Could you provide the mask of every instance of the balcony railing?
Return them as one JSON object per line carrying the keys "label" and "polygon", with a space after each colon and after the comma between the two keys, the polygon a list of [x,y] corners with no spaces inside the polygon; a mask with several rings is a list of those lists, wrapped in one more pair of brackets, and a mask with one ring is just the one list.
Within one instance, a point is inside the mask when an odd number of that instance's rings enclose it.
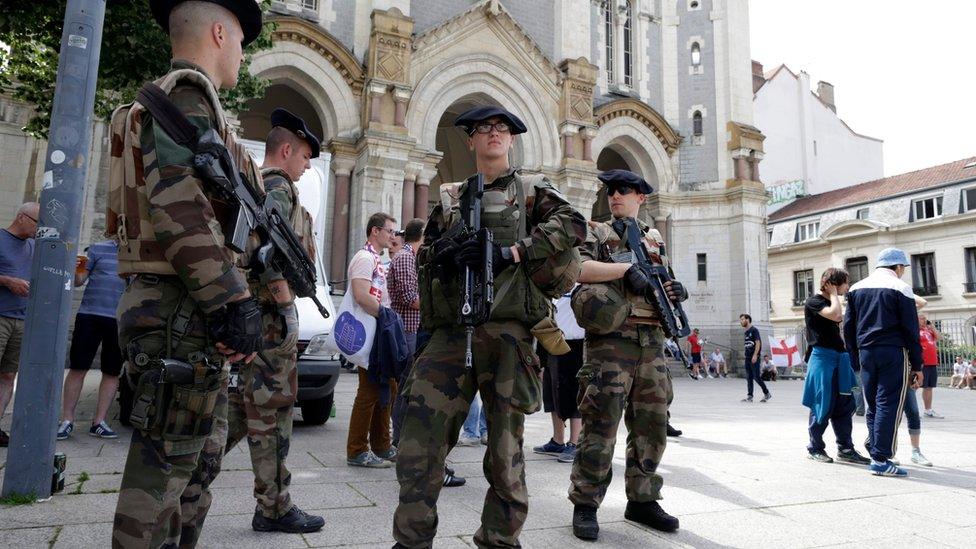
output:
{"label": "balcony railing", "polygon": [[964,291],[967,293],[976,293],[976,281],[972,281],[968,282],[963,282],[964,287]]}
{"label": "balcony railing", "polygon": [[929,296],[938,294],[938,285],[930,285],[928,286],[923,286],[913,287],[913,290],[916,295],[923,296]]}

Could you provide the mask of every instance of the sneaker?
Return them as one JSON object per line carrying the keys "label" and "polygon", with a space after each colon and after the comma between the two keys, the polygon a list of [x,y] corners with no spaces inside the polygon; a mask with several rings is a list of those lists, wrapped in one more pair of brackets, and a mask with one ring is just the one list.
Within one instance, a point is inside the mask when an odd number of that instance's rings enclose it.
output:
{"label": "sneaker", "polygon": [[847,449],[839,450],[837,460],[841,462],[852,463],[862,465],[867,465],[871,463],[870,459],[858,453],[853,448]]}
{"label": "sneaker", "polygon": [[397,460],[398,452],[397,448],[395,446],[391,446],[388,450],[380,452],[375,453],[375,456],[379,458],[387,461],[394,462]]}
{"label": "sneaker", "polygon": [[8,447],[9,443],[9,435],[1,429],[0,430],[0,447]]}
{"label": "sneaker", "polygon": [[771,393],[766,393],[762,399],[759,401],[762,403],[768,402],[772,397]]}
{"label": "sneaker", "polygon": [[563,452],[557,457],[557,461],[561,463],[573,463],[575,459],[577,452],[578,448],[576,444],[570,442],[566,444]]}
{"label": "sneaker", "polygon": [[706,378],[702,375],[700,375],[696,378],[699,380],[702,380]]}
{"label": "sneaker", "polygon": [[110,428],[106,422],[103,421],[96,425],[92,425],[89,431],[89,435],[100,438],[111,439],[119,438],[116,432]]}
{"label": "sneaker", "polygon": [[657,501],[645,502],[638,502],[628,501],[625,511],[625,518],[663,532],[675,532],[679,527],[679,522],[678,518],[671,516],[662,509]]}
{"label": "sneaker", "polygon": [[549,455],[557,457],[561,455],[566,450],[566,444],[555,443],[554,439],[550,439],[547,443],[541,446],[537,446],[533,448],[533,452],[539,454]]}
{"label": "sneaker", "polygon": [[486,432],[485,434],[481,435],[480,440],[481,445],[487,446],[488,444],[488,436]]}
{"label": "sneaker", "polygon": [[58,428],[57,435],[57,440],[65,440],[69,437],[73,430],[73,423],[69,421],[62,421]]}
{"label": "sneaker", "polygon": [[944,419],[946,418],[942,415],[938,413],[933,409],[929,409],[931,410],[925,410],[924,412],[924,416],[928,418],[937,419]]}
{"label": "sneaker", "polygon": [[727,378],[728,376],[728,374],[726,373],[722,373],[721,376],[723,378]]}
{"label": "sneaker", "polygon": [[931,461],[930,461],[921,453],[919,448],[915,448],[912,452],[911,461],[916,464],[928,467],[932,467],[933,465]]}
{"label": "sneaker", "polygon": [[473,436],[468,436],[466,435],[459,438],[457,445],[460,446],[470,447],[479,445],[480,441],[479,437]]}
{"label": "sneaker", "polygon": [[716,379],[718,376],[710,374],[708,375],[709,379]]}
{"label": "sneaker", "polygon": [[682,435],[683,431],[675,428],[669,423],[667,425],[667,436],[672,437],[679,437]]}
{"label": "sneaker", "polygon": [[260,510],[256,510],[252,522],[252,529],[259,532],[268,532],[277,531],[291,533],[309,533],[318,531],[324,526],[325,520],[320,516],[310,515],[301,510],[297,506],[293,506],[289,512],[279,518],[273,519],[264,517]]}
{"label": "sneaker", "polygon": [[695,375],[691,372],[688,373],[688,374],[691,379],[696,380],[701,379]]}
{"label": "sneaker", "polygon": [[879,463],[872,460],[871,464],[868,467],[872,474],[879,476],[902,477],[908,477],[908,472],[895,464],[890,460],[883,463]]}
{"label": "sneaker", "polygon": [[747,396],[747,397],[741,400],[741,402],[747,402],[752,403],[753,401],[753,397],[751,396]]}
{"label": "sneaker", "polygon": [[462,477],[456,476],[454,470],[448,467],[445,467],[445,474],[443,484],[444,487],[458,487],[462,486],[466,483],[466,479]]}
{"label": "sneaker", "polygon": [[350,466],[372,468],[388,468],[393,466],[392,462],[380,458],[371,452],[367,451],[361,453],[353,458],[348,458],[346,463]]}
{"label": "sneaker", "polygon": [[815,452],[808,452],[808,459],[818,462],[823,463],[833,463],[833,459],[823,451],[819,451]]}
{"label": "sneaker", "polygon": [[597,540],[599,532],[599,525],[597,519],[597,508],[592,506],[580,505],[575,505],[574,507],[572,524],[573,528],[573,532],[576,537],[583,540]]}
{"label": "sneaker", "polygon": [[893,458],[892,458],[889,460],[888,461],[896,466],[900,466],[900,460]]}

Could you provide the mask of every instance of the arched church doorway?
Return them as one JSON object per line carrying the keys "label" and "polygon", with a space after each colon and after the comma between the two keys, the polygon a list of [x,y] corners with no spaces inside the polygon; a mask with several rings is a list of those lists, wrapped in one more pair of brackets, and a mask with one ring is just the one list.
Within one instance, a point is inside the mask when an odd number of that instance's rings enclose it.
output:
{"label": "arched church doorway", "polygon": [[[472,94],[459,99],[444,111],[439,121],[436,136],[436,150],[444,154],[437,166],[437,173],[431,181],[431,191],[429,195],[428,212],[440,199],[439,189],[442,184],[460,181],[474,174],[477,170],[474,153],[469,149],[467,134],[460,128],[454,126],[454,122],[459,115],[472,108],[498,104],[486,95],[480,94]],[[510,156],[510,166],[521,167],[524,151],[520,137],[516,136]],[[523,117],[519,112],[515,116]]]}
{"label": "arched church doorway", "polygon": [[323,125],[312,103],[299,91],[287,84],[281,83],[275,83],[266,88],[264,96],[250,100],[239,116],[241,122],[243,138],[256,141],[264,141],[271,128],[270,119],[271,112],[278,107],[282,107],[305,120],[314,134],[320,137],[324,144],[330,136],[323,136]]}

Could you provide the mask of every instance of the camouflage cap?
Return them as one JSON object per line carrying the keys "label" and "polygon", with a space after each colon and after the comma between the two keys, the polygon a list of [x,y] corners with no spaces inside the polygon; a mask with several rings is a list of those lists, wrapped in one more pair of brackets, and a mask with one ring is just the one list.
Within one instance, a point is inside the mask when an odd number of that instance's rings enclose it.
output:
{"label": "camouflage cap", "polygon": [[571,307],[580,326],[588,333],[602,335],[618,331],[630,314],[630,304],[626,297],[618,288],[618,284],[608,283],[582,284],[573,292],[571,299]]}

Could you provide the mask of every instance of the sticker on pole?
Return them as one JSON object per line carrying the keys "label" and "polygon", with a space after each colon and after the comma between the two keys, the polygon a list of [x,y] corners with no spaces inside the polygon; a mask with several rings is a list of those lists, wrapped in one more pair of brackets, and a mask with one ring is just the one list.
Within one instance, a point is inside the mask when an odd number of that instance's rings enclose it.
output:
{"label": "sticker on pole", "polygon": [[88,41],[87,37],[71,34],[68,38],[68,45],[72,47],[76,47],[82,49],[86,49]]}

